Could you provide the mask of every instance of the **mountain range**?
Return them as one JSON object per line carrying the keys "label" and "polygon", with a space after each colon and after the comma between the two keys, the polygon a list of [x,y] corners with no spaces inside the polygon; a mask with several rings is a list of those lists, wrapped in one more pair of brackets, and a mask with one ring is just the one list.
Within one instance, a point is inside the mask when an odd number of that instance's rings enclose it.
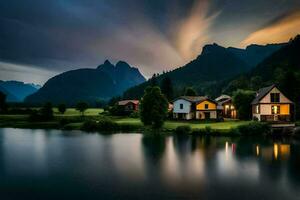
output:
{"label": "mountain range", "polygon": [[[160,75],[156,77],[156,81],[159,82],[166,77],[170,78],[173,84],[175,91],[175,96],[181,95],[185,87],[192,87],[201,95],[206,95],[215,96],[219,95],[224,85],[224,83],[240,74],[245,73],[252,69],[270,55],[286,45],[285,43],[283,44],[253,45],[251,45],[244,49],[240,49],[231,47],[227,48],[220,46],[217,44],[212,44],[204,46],[201,54],[197,58],[186,65],[169,72]],[[148,81],[132,88],[131,88],[124,93],[124,98],[140,98],[143,94],[145,88],[151,84],[151,81]]]}
{"label": "mountain range", "polygon": [[107,100],[114,96],[120,95],[127,89],[145,81],[145,79],[137,68],[132,67],[128,64],[126,62],[120,61],[115,65],[111,64],[107,59],[103,64],[94,69],[79,69],[65,72],[50,79],[35,93],[29,96],[25,100],[26,103],[35,104],[39,104],[47,102],[50,102],[54,104],[65,103],[69,105],[73,105],[80,101],[85,101],[91,104],[95,103],[98,101]]}
{"label": "mountain range", "polygon": [[[232,47],[226,48],[216,44],[210,44],[204,46],[201,53],[196,59],[177,69],[155,76],[155,81],[158,85],[166,77],[170,78],[173,84],[175,97],[181,95],[186,87],[192,87],[197,91],[199,95],[206,95],[215,97],[222,93],[230,94],[237,89],[252,89],[272,83],[277,83],[273,73],[282,74],[286,67],[293,69],[298,66],[297,51],[297,42],[300,37],[296,37],[295,39],[287,43],[262,45],[251,45],[243,49],[236,48]],[[65,72],[48,80],[43,87],[33,94],[28,96],[25,100],[27,103],[40,104],[48,101],[55,104],[60,103],[66,103],[72,105],[81,100],[93,103],[102,100],[107,100],[114,96],[123,95],[123,99],[134,99],[142,97],[145,88],[153,83],[153,78],[146,81],[137,68],[132,67],[125,62],[121,61],[114,65],[107,61],[95,69],[81,69]],[[256,87],[253,86],[253,80],[256,80]]]}
{"label": "mountain range", "polygon": [[7,102],[22,102],[27,96],[32,94],[38,90],[41,86],[33,84],[21,82],[19,81],[1,81],[0,79],[0,91],[4,93],[6,96]]}

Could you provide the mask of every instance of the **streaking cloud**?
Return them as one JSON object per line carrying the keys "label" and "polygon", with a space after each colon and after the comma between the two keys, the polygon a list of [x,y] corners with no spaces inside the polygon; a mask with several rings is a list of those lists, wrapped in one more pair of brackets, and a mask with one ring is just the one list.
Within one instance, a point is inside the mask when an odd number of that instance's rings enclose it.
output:
{"label": "streaking cloud", "polygon": [[200,52],[202,47],[210,41],[209,29],[214,20],[218,14],[217,12],[213,14],[208,16],[209,4],[208,0],[198,1],[195,2],[190,14],[187,18],[182,20],[178,25],[178,33],[176,36],[176,46],[179,52],[186,61],[190,60],[196,57]]}
{"label": "streaking cloud", "polygon": [[249,35],[241,44],[242,46],[246,46],[253,43],[260,44],[277,43],[286,42],[288,41],[296,35],[300,33],[300,10],[299,10],[284,16],[270,23],[265,27]]}

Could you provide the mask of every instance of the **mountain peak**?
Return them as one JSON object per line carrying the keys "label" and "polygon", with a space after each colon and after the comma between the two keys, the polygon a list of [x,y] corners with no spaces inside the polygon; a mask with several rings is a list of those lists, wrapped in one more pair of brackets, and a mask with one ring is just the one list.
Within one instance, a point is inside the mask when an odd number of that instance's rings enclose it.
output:
{"label": "mountain peak", "polygon": [[97,67],[97,69],[110,68],[112,68],[112,70],[115,66],[112,64],[111,63],[109,60],[105,60],[105,62]]}
{"label": "mountain peak", "polygon": [[128,68],[132,68],[127,62],[123,61],[119,61],[116,65],[116,67],[123,67],[126,68],[124,67]]}
{"label": "mountain peak", "polygon": [[105,60],[104,65],[112,65],[110,61],[109,60]]}
{"label": "mountain peak", "polygon": [[204,46],[202,52],[202,54],[208,54],[214,52],[224,51],[225,49],[225,48],[221,46],[216,43],[212,43],[214,44],[209,44]]}

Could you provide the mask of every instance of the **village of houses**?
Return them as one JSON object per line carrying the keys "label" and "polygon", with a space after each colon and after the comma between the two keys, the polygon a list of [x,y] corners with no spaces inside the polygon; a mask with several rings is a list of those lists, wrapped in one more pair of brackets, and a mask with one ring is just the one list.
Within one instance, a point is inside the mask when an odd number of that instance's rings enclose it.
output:
{"label": "village of houses", "polygon": [[[227,95],[222,95],[215,99],[211,99],[205,96],[181,96],[169,103],[169,111],[172,112],[172,116],[174,120],[208,120],[217,121],[220,119],[238,119],[238,114],[231,97]],[[256,121],[268,122],[277,126],[294,126],[293,122],[294,120],[294,103],[279,90],[277,86],[273,85],[258,90],[255,98],[252,102],[252,119]],[[123,100],[118,102],[118,104],[125,112],[137,112],[139,108],[139,100]]]}

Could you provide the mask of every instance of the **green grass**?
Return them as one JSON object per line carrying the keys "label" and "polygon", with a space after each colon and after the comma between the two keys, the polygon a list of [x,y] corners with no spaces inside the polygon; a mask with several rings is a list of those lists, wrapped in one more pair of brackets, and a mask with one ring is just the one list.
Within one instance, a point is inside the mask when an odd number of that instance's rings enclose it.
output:
{"label": "green grass", "polygon": [[[57,116],[79,116],[82,114],[79,111],[74,108],[68,108],[64,114],[61,114],[56,107],[55,109],[54,107],[53,112],[54,110],[54,115]],[[103,109],[95,108],[91,108],[87,109],[84,113],[85,116],[99,116],[99,114],[100,114],[104,111]]]}
{"label": "green grass", "polygon": [[[221,122],[215,122],[187,121],[166,121],[164,125],[164,128],[169,130],[173,130],[180,126],[188,125],[189,126],[193,129],[203,129],[207,127],[208,126],[215,130],[230,130],[231,128],[235,128],[241,125],[249,124],[251,122],[249,121],[243,121],[231,120],[227,120],[229,121]],[[126,118],[123,118],[119,119],[114,120],[118,123],[123,124],[142,125],[140,119]]]}
{"label": "green grass", "polygon": [[[62,128],[61,121],[63,119],[67,120],[67,124],[63,127],[70,130],[76,130],[80,129],[84,121],[85,120],[92,119],[97,120],[102,117],[103,109],[91,108],[86,110],[84,119],[81,117],[81,113],[74,108],[68,108],[65,114],[63,115],[58,112],[57,108],[54,108],[54,119],[49,122],[32,122],[28,121],[28,115],[0,115],[0,127],[28,128],[49,128],[58,129]],[[250,123],[250,121],[228,120],[224,122],[214,122],[192,121],[169,121],[171,120],[165,122],[163,129],[169,131],[175,130],[179,126],[189,126],[193,129],[204,129],[209,126],[212,130],[222,131],[226,132],[233,128]],[[135,127],[139,130],[145,128],[139,118],[119,117],[111,117],[112,120],[121,125],[127,125]]]}

